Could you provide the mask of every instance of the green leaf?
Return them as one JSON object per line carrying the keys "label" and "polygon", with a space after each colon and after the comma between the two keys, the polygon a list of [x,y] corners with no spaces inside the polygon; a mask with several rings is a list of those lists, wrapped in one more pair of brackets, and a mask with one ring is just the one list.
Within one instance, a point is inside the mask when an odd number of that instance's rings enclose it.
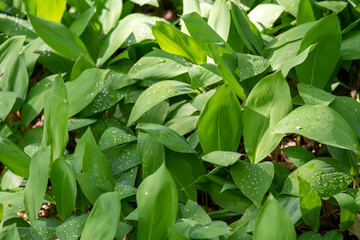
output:
{"label": "green leaf", "polygon": [[[120,194],[117,192],[109,192],[101,195],[96,201],[93,208],[90,213],[87,219],[80,239],[109,240],[114,239],[120,218],[121,208]],[[111,209],[111,211],[107,210]]]}
{"label": "green leaf", "polygon": [[320,226],[320,220],[321,203],[321,199],[318,194],[311,186],[308,182],[304,180],[300,177],[298,177],[299,184],[300,206],[302,217],[305,223],[309,226],[316,232],[317,232]]}
{"label": "green leaf", "polygon": [[265,195],[271,184],[274,177],[274,168],[273,164],[269,162],[253,164],[243,161],[239,161],[230,168],[232,178],[243,194],[247,197],[253,202],[255,206],[259,208]]}
{"label": "green leaf", "polygon": [[300,240],[320,240],[322,239],[320,234],[310,231],[304,233],[297,239]]}
{"label": "green leaf", "polygon": [[182,210],[182,217],[196,222],[204,225],[212,222],[212,220],[206,212],[202,207],[197,204],[199,203],[189,200],[186,203],[186,204]]}
{"label": "green leaf", "polygon": [[146,4],[151,6],[158,7],[159,7],[159,4],[157,0],[130,0],[133,2],[141,6],[146,5]]}
{"label": "green leaf", "polygon": [[319,105],[314,106],[304,105],[294,110],[280,121],[274,128],[274,132],[283,134],[296,133],[317,141],[321,143],[340,148],[352,150],[356,153],[359,149],[359,145],[354,132],[350,126],[339,113],[327,106]]}
{"label": "green leaf", "polygon": [[56,229],[61,223],[61,221],[57,219],[49,218],[39,218],[39,219],[33,222],[30,231],[34,239],[51,239],[56,237]]}
{"label": "green leaf", "polygon": [[174,54],[186,57],[191,61],[196,64],[202,64],[206,63],[207,55],[192,38],[173,27],[164,22],[158,21],[152,28],[152,32],[161,48],[165,51]]}
{"label": "green leaf", "polygon": [[134,106],[131,112],[128,122],[128,126],[132,125],[146,112],[156,105],[165,100],[171,97],[192,93],[196,92],[190,88],[188,84],[176,81],[169,80],[167,81],[162,81],[154,84],[145,90],[139,97],[136,101]]}
{"label": "green leaf", "polygon": [[125,129],[120,129],[115,127],[111,127],[106,129],[100,138],[98,145],[100,151],[101,150],[102,151],[106,149],[117,145],[124,144],[130,142],[135,141],[138,139],[136,137],[129,133],[129,130]]}
{"label": "green leaf", "polygon": [[272,152],[282,139],[282,135],[272,132],[273,127],[287,114],[289,113],[292,107],[291,100],[290,91],[286,81],[280,72],[277,72],[264,78],[252,89],[244,105],[243,122],[243,131],[245,148],[251,162],[258,162],[262,160],[270,153]]}
{"label": "green leaf", "polygon": [[149,176],[140,184],[136,197],[138,209],[138,240],[147,239],[154,239],[163,240],[167,239],[167,229],[175,223],[178,209],[178,200],[175,182],[166,168],[164,163],[155,173]]}
{"label": "green leaf", "polygon": [[179,201],[185,202],[189,199],[195,201],[197,200],[197,193],[196,186],[192,184],[202,175],[206,174],[206,170],[201,161],[201,160],[192,154],[187,154],[179,153],[167,150],[166,153],[166,166],[178,187],[178,191]]}
{"label": "green leaf", "polygon": [[21,239],[17,229],[16,224],[11,224],[13,225],[2,227],[0,230],[0,239],[3,240],[11,239],[14,240],[19,240]]}
{"label": "green leaf", "polygon": [[313,3],[309,0],[299,0],[298,11],[296,18],[296,22],[298,26],[299,25],[309,22],[311,22],[316,21],[315,14],[313,8]]}
{"label": "green leaf", "polygon": [[236,152],[239,146],[240,140],[242,133],[242,120],[241,107],[239,101],[228,85],[225,84],[209,99],[201,113],[198,125],[198,134],[200,143],[205,153],[208,153],[214,151],[231,151]]}
{"label": "green leaf", "polygon": [[296,73],[300,82],[306,83],[315,87],[324,88],[330,79],[336,66],[340,52],[341,40],[341,33],[340,24],[336,14],[332,14],[329,16],[325,17],[314,23],[306,33],[301,43],[298,53],[302,52],[311,45],[315,43],[318,43],[316,48],[310,53],[304,62],[296,67]]}
{"label": "green leaf", "polygon": [[[122,12],[123,2],[118,0],[108,0],[100,3],[101,7],[101,9],[99,5],[96,8],[98,12],[97,13],[99,16],[99,20],[102,26],[102,31],[106,34],[114,28],[120,17]],[[95,6],[96,5],[100,2],[95,2]]]}
{"label": "green leaf", "polygon": [[22,2],[24,3],[26,11],[31,14],[38,16],[40,18],[46,19],[55,22],[61,22],[62,17],[63,13],[66,9],[66,0],[23,0]]}
{"label": "green leaf", "polygon": [[189,62],[180,56],[171,54],[156,48],[149,53],[145,55],[134,64],[131,68],[128,74],[130,78],[135,79],[139,79],[143,80],[147,79],[152,80],[157,80],[165,79],[163,80],[171,79],[187,72],[189,67],[191,66]]}
{"label": "green leaf", "polygon": [[295,17],[297,16],[298,11],[298,7],[300,0],[276,0],[278,3],[284,7],[285,7],[285,9]]}
{"label": "green leaf", "polygon": [[[21,185],[23,178],[23,177],[18,176],[13,173],[9,170],[3,174],[1,181],[1,189],[14,189],[19,188],[20,184]],[[0,219],[1,221],[1,217]]]}
{"label": "green leaf", "polygon": [[140,164],[141,162],[137,149],[137,144],[135,143],[131,143],[120,146],[114,147],[110,149],[105,151],[106,157],[107,157],[111,167],[114,176],[136,166]]}
{"label": "green leaf", "polygon": [[266,59],[262,57],[248,54],[236,54],[238,59],[238,69],[236,69],[235,73],[239,76],[239,80],[241,81],[255,76],[260,74],[266,70],[270,65],[269,61]]}
{"label": "green leaf", "polygon": [[259,214],[257,218],[254,232],[253,237],[254,235],[254,240],[271,239],[283,239],[285,240],[296,239],[296,235],[294,227],[291,221],[289,216],[282,206],[278,202],[274,197],[270,194],[264,205],[263,205]]}
{"label": "green leaf", "polygon": [[201,65],[196,65],[187,70],[190,76],[191,80],[191,87],[195,89],[195,88],[206,87],[217,83],[221,81],[222,81],[222,79],[217,70],[215,65],[209,64],[205,64]]}
{"label": "green leaf", "polygon": [[249,20],[249,18],[244,10],[240,9],[235,3],[231,2],[231,11],[234,22],[242,41],[243,41],[245,45],[252,53],[261,55],[263,48],[263,41],[260,33],[256,26]]}
{"label": "green leaf", "polygon": [[[70,29],[73,33],[75,33],[79,38],[84,31],[86,27],[95,13],[96,12],[96,8],[93,6],[84,12],[80,14],[78,18],[71,24]],[[120,5],[122,5],[121,3]]]}
{"label": "green leaf", "polygon": [[30,21],[36,32],[46,44],[47,44],[56,51],[62,55],[66,57],[74,60],[78,58],[80,54],[84,54],[87,58],[92,59],[91,58],[83,42],[72,32],[66,27],[60,23],[55,23],[35,16],[30,14],[29,17]]}
{"label": "green leaf", "polygon": [[10,169],[13,173],[19,176],[26,177],[30,176],[29,175],[30,158],[17,146],[9,140],[5,138],[1,137],[0,138],[0,162]]}
{"label": "green leaf", "polygon": [[339,230],[332,230],[330,231],[323,235],[323,236],[322,240],[343,240],[343,236],[342,234],[337,231]]}
{"label": "green leaf", "polygon": [[321,158],[312,160],[303,165],[291,173],[286,180],[283,188],[281,194],[288,194],[296,196],[299,196],[298,177],[300,177],[306,181],[310,184],[313,189],[317,191],[320,197],[329,197],[340,192],[348,186],[352,180],[352,177],[349,173],[349,171],[344,164],[337,160],[329,158]]}
{"label": "green leaf", "polygon": [[358,47],[359,45],[360,30],[354,30],[344,35],[341,43],[340,57],[341,56],[343,60],[352,60],[359,59],[360,55],[360,52]]}
{"label": "green leaf", "polygon": [[260,4],[250,11],[248,15],[249,19],[259,30],[259,31],[263,31],[264,29],[268,29],[272,27],[276,21],[284,11],[286,9],[282,6],[277,4]]}
{"label": "green leaf", "polygon": [[328,105],[335,100],[335,96],[323,90],[304,83],[299,83],[297,86],[299,93],[299,94],[307,105]]}
{"label": "green leaf", "polygon": [[43,79],[36,85],[31,88],[22,107],[21,113],[22,119],[21,118],[22,126],[25,127],[41,112],[44,107],[44,96],[51,90],[51,86],[53,85],[54,80],[57,75],[52,75]]}
{"label": "green leaf", "polygon": [[19,19],[19,17],[15,17],[5,14],[1,14],[0,17],[0,30],[6,34],[7,35],[11,36],[12,37],[7,40],[11,39],[16,36],[20,36],[25,35],[29,39],[35,39],[38,37],[34,30],[32,28],[30,24],[27,20]]}
{"label": "green leaf", "polygon": [[360,124],[359,126],[360,120],[360,103],[353,99],[349,97],[341,96],[337,96],[333,102],[331,102],[329,106],[340,114],[349,124],[352,128],[356,135],[359,140],[360,138]]}
{"label": "green leaf", "polygon": [[75,215],[70,217],[63,223],[56,228],[56,232],[59,239],[70,240],[77,240],[81,234],[83,230],[86,221],[88,217],[88,214],[84,214],[79,216],[75,216]]}
{"label": "green leaf", "polygon": [[26,185],[24,195],[24,203],[26,210],[28,216],[30,221],[31,222],[35,221],[44,199],[45,193],[47,188],[48,180],[48,176],[51,154],[51,149],[48,147],[41,147],[33,157],[31,161],[29,173],[29,178]]}
{"label": "green leaf", "polygon": [[316,2],[315,4],[322,7],[326,8],[338,14],[339,13],[346,7],[348,3],[344,1],[324,1],[320,2]]}
{"label": "green leaf", "polygon": [[[83,72],[79,77],[72,81],[67,83],[66,86],[69,98],[69,112],[68,116],[70,117],[74,115],[84,109],[96,96],[102,89],[104,80],[108,71],[95,68],[91,68],[93,69],[88,69]],[[78,92],[80,88],[82,91]]]}
{"label": "green leaf", "polygon": [[8,191],[0,192],[0,202],[3,206],[4,210],[3,215],[3,219],[16,216],[17,214],[25,209],[24,204],[24,190],[14,191]]}
{"label": "green leaf", "polygon": [[141,123],[137,125],[137,129],[140,129],[145,131],[146,132],[154,139],[158,142],[164,145],[170,149],[177,152],[188,153],[194,153],[196,152],[185,139],[185,138],[180,135],[173,130],[167,127],[161,125],[155,124],[150,124]]}
{"label": "green leaf", "polygon": [[138,135],[138,147],[139,156],[141,160],[142,172],[142,176],[144,179],[148,176],[154,173],[162,164],[165,160],[165,155],[164,146],[153,139],[150,135],[145,133],[139,132]]}
{"label": "green leaf", "polygon": [[295,166],[300,167],[306,163],[307,162],[316,158],[316,157],[304,148],[297,146],[289,146],[291,147],[287,147],[280,150],[285,153],[286,156]]}
{"label": "green leaf", "polygon": [[355,199],[349,195],[344,193],[339,193],[333,196],[336,200],[339,203],[341,212],[340,213],[340,231],[344,231],[349,229],[357,218],[358,208],[355,202]]}
{"label": "green leaf", "polygon": [[51,163],[56,159],[62,156],[64,152],[69,139],[68,134],[68,109],[69,111],[68,94],[66,88],[61,75],[58,75],[55,79],[52,87],[50,91],[46,94],[45,98],[44,107],[44,132],[42,140],[42,146],[51,146]]}
{"label": "green leaf", "polygon": [[189,232],[189,236],[193,239],[206,239],[213,238],[221,236],[226,236],[230,234],[230,232],[226,223],[222,221],[212,221],[212,222],[206,225],[198,224],[194,226],[191,226]]}
{"label": "green leaf", "polygon": [[51,168],[51,176],[52,190],[54,191],[56,203],[56,209],[59,217],[64,221],[69,217],[70,217],[74,209],[76,201],[77,190],[76,179],[75,174],[69,165],[62,158],[58,158],[53,164]]}
{"label": "green leaf", "polygon": [[230,15],[230,7],[226,0],[216,0],[213,5],[210,11],[208,21],[208,25],[216,31],[220,37],[226,41],[227,41],[229,33],[231,16]]}
{"label": "green leaf", "polygon": [[216,166],[222,166],[226,167],[231,165],[238,161],[242,154],[236,152],[220,151],[214,151],[207,154],[202,157],[202,160],[209,162],[215,165]]}

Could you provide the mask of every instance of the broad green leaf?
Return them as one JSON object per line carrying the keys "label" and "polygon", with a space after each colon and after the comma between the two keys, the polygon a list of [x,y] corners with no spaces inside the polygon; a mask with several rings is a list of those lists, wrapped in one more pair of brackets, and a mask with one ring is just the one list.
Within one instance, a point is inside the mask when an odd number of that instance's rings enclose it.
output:
{"label": "broad green leaf", "polygon": [[353,30],[348,33],[343,35],[343,38],[341,44],[340,56],[341,56],[343,60],[352,60],[359,59],[360,55],[360,52],[358,47],[360,43],[359,44],[360,31],[358,30]]}
{"label": "broad green leaf", "polygon": [[142,176],[144,179],[148,176],[154,173],[162,164],[165,160],[165,155],[164,146],[153,139],[150,135],[145,133],[139,132],[138,135],[138,150],[142,168]]}
{"label": "broad green leaf", "polygon": [[274,177],[274,168],[273,164],[269,162],[252,164],[244,161],[239,161],[230,168],[232,178],[243,194],[247,197],[253,202],[255,206],[259,208],[266,193],[271,184]]}
{"label": "broad green leaf", "polygon": [[286,194],[297,196],[299,195],[298,176],[309,183],[313,189],[317,191],[320,197],[329,197],[340,192],[348,186],[352,180],[352,177],[349,173],[349,171],[344,164],[337,160],[329,158],[322,158],[318,159],[315,159],[308,162],[297,169],[290,174],[285,182],[281,193]]}
{"label": "broad green leaf", "polygon": [[290,146],[292,147],[288,147],[281,149],[285,154],[286,156],[295,166],[300,167],[306,163],[307,162],[316,158],[316,157],[307,150],[304,148],[297,146]]}
{"label": "broad green leaf", "polygon": [[[100,2],[101,7],[97,5],[97,13],[99,16],[99,20],[102,26],[102,31],[106,34],[113,29],[121,16],[123,4],[122,0],[106,0],[108,1],[104,1]],[[95,2],[96,6],[99,2]]]}
{"label": "broad green leaf", "polygon": [[3,219],[16,216],[17,214],[25,209],[24,204],[24,190],[20,190],[18,191],[4,191],[0,192],[0,202],[3,206]]}
{"label": "broad green leaf", "polygon": [[279,69],[281,67],[286,64],[289,64],[289,59],[293,59],[297,57],[299,49],[301,44],[301,40],[296,40],[298,41],[291,41],[284,45],[278,48],[272,50],[267,56],[271,64],[272,69],[275,70]]}
{"label": "broad green leaf", "polygon": [[[1,189],[14,189],[19,188],[23,180],[23,177],[18,176],[13,173],[9,170],[3,174],[1,181]],[[1,221],[1,217],[0,219]]]}
{"label": "broad green leaf", "polygon": [[25,40],[25,37],[23,36],[17,36],[15,37],[11,37],[1,44],[0,49],[0,69],[4,69],[4,67],[11,58],[13,58],[13,56],[19,54],[21,50]]}
{"label": "broad green leaf", "polygon": [[360,103],[353,99],[349,97],[341,96],[337,96],[333,102],[331,102],[329,106],[336,111],[347,121],[354,131],[358,139],[360,139],[360,124],[359,126],[360,118]]}
{"label": "broad green leaf", "polygon": [[[69,98],[69,112],[68,116],[70,117],[74,115],[84,109],[96,96],[102,89],[104,80],[108,71],[95,68],[93,68],[84,71],[79,77],[72,81],[67,83],[66,86]],[[81,90],[79,93],[79,88]]]}
{"label": "broad green leaf", "polygon": [[253,203],[247,198],[238,190],[234,189],[229,189],[224,191],[220,191],[227,180],[218,176],[214,175],[204,175],[199,177],[197,181],[195,182],[199,190],[206,192],[210,194],[211,198],[216,204],[225,209],[236,213],[243,214],[248,207]]}
{"label": "broad green leaf", "polygon": [[44,96],[51,90],[51,86],[53,85],[54,80],[57,75],[52,75],[43,79],[36,85],[31,88],[28,94],[22,107],[21,113],[22,119],[21,118],[22,124],[22,126],[25,127],[41,112],[44,107]]}
{"label": "broad green leaf", "polygon": [[171,54],[158,49],[154,47],[154,50],[144,56],[135,63],[131,68],[128,74],[130,78],[135,79],[139,79],[143,80],[147,79],[152,80],[159,80],[163,79],[166,80],[171,79],[187,72],[189,67],[191,66],[189,62],[180,56]]}
{"label": "broad green leaf", "polygon": [[[182,16],[183,16],[190,13],[195,12],[199,14],[201,13],[200,5],[199,0],[184,0],[183,3],[183,9]],[[181,27],[181,31],[184,33],[189,34],[188,30],[187,30],[186,26],[183,21],[182,19],[180,23]]]}
{"label": "broad green leaf", "polygon": [[206,212],[202,207],[197,204],[199,203],[189,200],[186,203],[186,204],[182,210],[182,217],[196,222],[204,225],[212,222],[212,220]]}
{"label": "broad green leaf", "polygon": [[192,154],[187,154],[179,153],[167,150],[166,153],[166,166],[178,187],[178,191],[179,201],[185,202],[189,199],[195,201],[197,200],[197,193],[196,186],[192,184],[202,175],[206,174],[206,171],[200,159],[199,159]]}
{"label": "broad green leaf", "polygon": [[79,16],[71,25],[70,28],[70,30],[78,36],[80,36],[84,31],[87,25],[90,21],[96,11],[95,7],[93,6],[81,14]]}
{"label": "broad green leaf", "polygon": [[39,211],[42,205],[47,187],[48,181],[48,176],[51,154],[51,149],[48,147],[41,147],[33,157],[31,161],[29,173],[29,178],[26,185],[24,195],[24,204],[26,209],[27,215],[29,218],[30,222],[35,221]]}
{"label": "broad green leaf", "polygon": [[99,51],[99,54],[96,63],[97,66],[102,66],[116,51],[125,41],[131,33],[134,24],[134,20],[130,18],[126,18],[119,21],[119,23],[111,33],[107,35],[106,39],[103,42]]}
{"label": "broad green leaf", "polygon": [[355,202],[355,199],[349,195],[344,193],[339,193],[333,196],[339,204],[340,206],[340,231],[344,231],[349,229],[353,224],[357,217],[358,209],[358,207]]}
{"label": "broad green leaf", "polygon": [[50,91],[46,94],[45,98],[44,107],[44,132],[42,142],[42,146],[51,146],[51,163],[58,158],[62,156],[64,152],[69,139],[68,132],[68,112],[69,108],[68,95],[66,88],[61,75],[58,75],[55,79],[52,87]]}
{"label": "broad green leaf", "polygon": [[17,229],[16,224],[11,224],[13,225],[7,226],[0,228],[0,239],[3,240],[11,239],[14,240],[19,240],[21,239],[19,233]]}
{"label": "broad green leaf", "polygon": [[238,81],[235,77],[235,72],[238,66],[238,60],[235,52],[228,48],[227,45],[220,44],[216,44],[211,43],[208,46],[215,63],[218,71],[221,76],[227,83],[230,87],[233,92],[240,98],[245,101],[246,95],[245,91]]}
{"label": "broad green leaf", "polygon": [[332,230],[323,235],[322,240],[343,240],[343,236],[342,233],[339,233],[338,230]]}
{"label": "broad green leaf", "polygon": [[167,239],[167,229],[172,226],[175,222],[178,210],[178,200],[175,182],[172,178],[164,163],[155,173],[143,180],[138,189],[136,197],[138,210],[138,234],[137,236],[139,240],[146,239],[152,239],[163,240]]}
{"label": "broad green leaf", "polygon": [[321,143],[340,148],[347,149],[357,152],[360,147],[354,132],[350,126],[339,113],[327,106],[319,105],[313,106],[305,105],[296,109],[284,118],[275,126],[273,132],[283,134],[296,133],[317,141]]}
{"label": "broad green leaf", "polygon": [[56,229],[61,223],[61,221],[57,219],[51,218],[40,218],[38,219],[32,223],[32,225],[30,229],[31,235],[32,235],[34,239],[51,239],[56,237]]}
{"label": "broad green leaf", "polygon": [[191,80],[191,87],[193,88],[206,87],[220,82],[222,79],[217,70],[215,65],[205,64],[201,65],[195,65],[188,69],[188,72],[190,76]]}
{"label": "broad green leaf", "polygon": [[0,91],[0,121],[4,121],[9,113],[13,107],[15,103],[16,99],[16,94],[13,92],[2,91],[1,93]]}
{"label": "broad green leaf", "polygon": [[292,223],[288,214],[275,198],[270,194],[264,205],[263,205],[259,214],[257,218],[254,233],[253,235],[255,240],[272,239],[295,240],[296,236],[295,229]]}
{"label": "broad green leaf", "polygon": [[66,9],[66,0],[22,0],[25,6],[26,11],[31,14],[38,16],[40,18],[46,19],[55,22],[61,22],[62,17],[63,13]]}
{"label": "broad green leaf", "polygon": [[182,19],[184,22],[188,31],[192,37],[201,49],[206,52],[208,56],[211,56],[207,44],[212,43],[224,43],[225,41],[213,30],[197,12],[193,12],[182,16]]}
{"label": "broad green leaf", "polygon": [[198,126],[198,134],[200,143],[205,154],[214,151],[231,151],[236,152],[239,146],[240,140],[242,133],[242,120],[241,107],[239,101],[228,85],[225,84],[214,94],[206,104],[200,115]]}
{"label": "broad green leaf", "polygon": [[65,161],[64,159],[60,158],[53,163],[51,170],[51,179],[52,189],[54,193],[56,201],[56,207],[57,213],[64,222],[68,217],[70,217],[74,209],[76,200],[77,190],[76,179],[75,174],[69,165]]}
{"label": "broad green leaf", "polygon": [[99,141],[98,146],[101,151],[114,146],[127,143],[130,142],[135,141],[138,139],[136,137],[129,133],[129,130],[125,129],[120,129],[115,127],[111,127],[107,129],[106,129],[102,135]]}
{"label": "broad green leaf", "polygon": [[118,192],[120,195],[120,199],[124,199],[131,196],[135,195],[137,191],[137,189],[125,183],[116,183],[115,188],[114,186],[114,191]]}
{"label": "broad green leaf", "polygon": [[180,135],[184,135],[191,132],[195,129],[198,122],[199,116],[187,116],[189,117],[175,118],[174,118],[168,121],[164,126],[168,127],[173,130],[177,132]]}
{"label": "broad green leaf", "polygon": [[15,17],[5,14],[1,14],[0,17],[0,30],[6,34],[12,37],[11,39],[15,36],[20,36],[25,35],[29,39],[35,39],[38,37],[28,21],[23,19],[19,19],[19,17]]}
{"label": "broad green leaf", "polygon": [[159,103],[171,97],[192,93],[196,92],[190,88],[188,84],[176,81],[169,80],[167,81],[163,81],[156,83],[145,90],[140,96],[135,103],[130,115],[128,122],[128,126],[133,124],[146,112]]}
{"label": "broad green leaf", "polygon": [[348,3],[345,1],[324,1],[320,2],[316,2],[316,5],[326,8],[338,14],[339,13],[343,10],[344,10]]}
{"label": "broad green leaf", "polygon": [[340,52],[341,40],[341,33],[340,24],[336,14],[332,14],[329,16],[325,17],[314,23],[306,33],[301,43],[298,53],[302,52],[312,44],[318,43],[316,47],[308,56],[304,62],[296,67],[296,73],[300,82],[306,83],[315,87],[324,88],[328,82],[336,66]]}
{"label": "broad green leaf", "polygon": [[186,57],[191,61],[196,64],[202,64],[206,63],[206,58],[207,58],[206,54],[192,38],[173,27],[166,23],[159,21],[152,28],[152,32],[161,48],[165,51],[170,53],[175,54]]}
{"label": "broad green leaf", "polygon": [[297,86],[299,93],[299,94],[307,105],[328,105],[332,103],[335,99],[335,96],[323,90],[304,83],[299,83]]}
{"label": "broad green leaf", "polygon": [[226,223],[222,221],[212,221],[212,222],[206,225],[198,224],[194,226],[191,226],[189,232],[189,236],[193,239],[206,239],[213,238],[230,234],[230,232]]}
{"label": "broad green leaf", "polygon": [[298,26],[299,25],[309,22],[311,22],[316,21],[315,14],[313,8],[313,3],[309,0],[299,0],[298,11],[296,18],[296,22]]}
{"label": "broad green leaf", "polygon": [[322,239],[320,234],[319,233],[311,232],[313,231],[309,231],[304,233],[297,239],[300,240],[320,240]]}
{"label": "broad green leaf", "polygon": [[[116,192],[109,192],[101,195],[96,201],[87,219],[80,239],[109,240],[114,239],[120,218],[121,209],[120,194]],[[111,211],[108,210],[111,209]]]}
{"label": "broad green leaf", "polygon": [[19,176],[24,177],[28,177],[29,175],[30,158],[16,145],[6,138],[0,137],[0,162],[10,169],[13,173]]}
{"label": "broad green leaf", "polygon": [[331,146],[327,146],[327,148],[333,159],[341,160],[350,170],[350,173],[354,175],[356,174],[357,158],[356,154],[353,151],[336,147]]}
{"label": "broad green leaf", "polygon": [[212,28],[217,32],[219,36],[226,41],[228,38],[229,33],[231,16],[230,13],[230,7],[226,0],[216,0],[213,5],[213,6],[210,11],[208,21],[208,25]]}
{"label": "broad green leaf", "polygon": [[242,154],[236,152],[220,151],[214,151],[207,154],[202,157],[202,160],[209,162],[215,165],[216,166],[222,166],[226,167],[231,165],[238,161]]}
{"label": "broad green leaf", "polygon": [[23,54],[18,55],[14,54],[13,56],[8,58],[3,67],[3,75],[0,82],[0,88],[4,91],[13,91],[16,95],[16,101],[13,107],[14,111],[18,111],[22,104],[25,99],[28,89],[29,83],[29,79],[27,71],[25,59],[25,55]]}
{"label": "broad green leaf", "polygon": [[296,17],[298,12],[298,8],[299,2],[301,0],[276,0],[278,3],[284,7],[285,7],[285,9],[295,17]]}
{"label": "broad green leaf", "polygon": [[185,138],[180,135],[173,130],[167,127],[161,125],[148,123],[150,124],[143,123],[141,123],[137,125],[137,129],[141,129],[147,133],[154,139],[158,142],[164,145],[170,149],[177,152],[188,153],[194,153],[196,152],[185,139]]}
{"label": "broad green leaf", "polygon": [[160,7],[159,6],[158,0],[130,0],[133,2],[141,6],[145,5],[145,4],[156,7]]}
{"label": "broad green leaf", "polygon": [[126,238],[126,235],[127,237],[129,233],[133,228],[133,226],[129,224],[123,222],[119,222],[116,234],[116,239],[122,239]]}
{"label": "broad green leaf", "polygon": [[134,167],[140,164],[141,160],[137,151],[137,144],[135,143],[130,143],[120,146],[114,147],[105,151],[106,156],[108,159],[113,175],[116,175]]}
{"label": "broad green leaf", "polygon": [[199,111],[203,111],[204,108],[209,99],[214,95],[217,89],[213,89],[209,91],[199,95],[194,98],[190,104],[192,105],[192,107],[196,109],[194,112],[197,110]]}
{"label": "broad green leaf", "polygon": [[264,78],[252,89],[244,105],[243,122],[243,131],[245,148],[251,162],[258,162],[262,160],[270,153],[272,152],[282,139],[282,135],[272,132],[273,128],[285,115],[289,113],[292,107],[289,87],[281,72],[277,72]]}
{"label": "broad green leaf", "polygon": [[315,48],[317,44],[312,44],[314,45],[311,45],[303,51],[297,55],[293,57],[280,66],[279,70],[281,71],[284,77],[286,77],[291,69],[296,66],[304,62],[308,56],[311,51]]}
{"label": "broad green leaf", "polygon": [[239,76],[239,80],[241,81],[255,76],[260,74],[266,70],[270,65],[269,61],[266,59],[262,57],[248,54],[236,54],[238,59],[238,69],[236,69],[235,73]]}
{"label": "broad green leaf", "polygon": [[86,221],[88,217],[88,214],[84,214],[79,216],[74,215],[70,217],[63,223],[56,228],[56,232],[59,239],[70,240],[77,240],[81,234],[83,230]]}
{"label": "broad green leaf", "polygon": [[236,4],[232,2],[231,7],[232,17],[235,23],[237,29],[242,41],[243,41],[245,45],[252,53],[261,55],[263,48],[263,41],[260,33],[256,26],[250,20],[245,11],[239,8]]}
{"label": "broad green leaf", "polygon": [[318,194],[311,186],[308,182],[304,180],[300,177],[298,177],[299,184],[300,206],[302,217],[305,223],[309,226],[316,232],[317,232],[320,226],[320,220],[321,203],[321,199]]}
{"label": "broad green leaf", "polygon": [[35,16],[30,14],[29,17],[30,21],[36,32],[46,44],[47,44],[56,51],[62,55],[73,60],[77,59],[80,54],[83,54],[90,59],[91,59],[89,54],[83,42],[72,32],[66,27],[60,23],[55,23]]}
{"label": "broad green leaf", "polygon": [[282,6],[277,4],[259,4],[253,9],[249,12],[248,16],[250,21],[261,31],[271,28],[275,22],[280,16],[284,11],[286,9]]}
{"label": "broad green leaf", "polygon": [[81,128],[84,127],[88,126],[96,122],[98,120],[96,119],[78,119],[70,118],[69,121],[68,131],[76,130]]}

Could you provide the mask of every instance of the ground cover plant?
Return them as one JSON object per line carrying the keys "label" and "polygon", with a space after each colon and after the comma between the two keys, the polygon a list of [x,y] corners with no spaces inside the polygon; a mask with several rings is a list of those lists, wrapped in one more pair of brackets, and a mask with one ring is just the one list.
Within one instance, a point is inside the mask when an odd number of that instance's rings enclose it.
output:
{"label": "ground cover plant", "polygon": [[360,50],[360,2],[356,0],[337,1],[287,0],[268,1],[254,0],[186,0],[182,1],[130,0],[2,0],[0,20],[0,229],[0,239],[181,239],[360,239],[360,224],[358,213],[360,206],[359,178],[360,138],[359,68]]}

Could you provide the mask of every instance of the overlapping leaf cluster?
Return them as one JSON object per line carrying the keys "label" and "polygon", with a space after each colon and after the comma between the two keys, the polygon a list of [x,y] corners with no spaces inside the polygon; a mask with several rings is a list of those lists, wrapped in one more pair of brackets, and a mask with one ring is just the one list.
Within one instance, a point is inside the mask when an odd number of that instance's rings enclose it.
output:
{"label": "overlapping leaf cluster", "polygon": [[[355,0],[338,1],[288,0],[266,1],[184,0],[182,4],[172,0],[173,7],[182,13],[178,26],[160,17],[141,14],[137,5],[159,6],[158,1],[82,0],[33,0],[15,1],[2,0],[0,4],[3,12],[0,17],[0,161],[2,166],[0,200],[0,239],[125,239],[280,239],[341,239],[350,232],[359,235],[357,215],[360,208],[359,176],[360,103],[357,95],[360,52],[360,2]],[[298,138],[298,146],[283,148],[283,152],[296,169],[288,169],[269,155],[283,146],[282,141],[289,134]],[[323,158],[299,146],[302,136],[326,146]],[[340,214],[340,224],[335,230],[319,224],[321,219],[334,217],[334,213]],[[50,210],[50,217],[38,217],[44,203]],[[346,97],[351,89],[354,98]],[[348,89],[344,95],[338,89]]]}

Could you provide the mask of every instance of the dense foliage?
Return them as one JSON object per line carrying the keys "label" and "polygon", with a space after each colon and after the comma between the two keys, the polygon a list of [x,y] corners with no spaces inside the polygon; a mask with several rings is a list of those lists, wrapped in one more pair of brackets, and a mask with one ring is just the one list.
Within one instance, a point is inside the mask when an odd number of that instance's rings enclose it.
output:
{"label": "dense foliage", "polygon": [[360,146],[360,105],[357,91],[360,86],[360,1],[266,0],[186,0],[182,1],[130,0],[2,0],[0,20],[0,164],[1,175],[0,202],[0,239],[132,239],[229,239],[353,239],[360,238],[360,222],[357,216],[360,209],[359,172]]}

